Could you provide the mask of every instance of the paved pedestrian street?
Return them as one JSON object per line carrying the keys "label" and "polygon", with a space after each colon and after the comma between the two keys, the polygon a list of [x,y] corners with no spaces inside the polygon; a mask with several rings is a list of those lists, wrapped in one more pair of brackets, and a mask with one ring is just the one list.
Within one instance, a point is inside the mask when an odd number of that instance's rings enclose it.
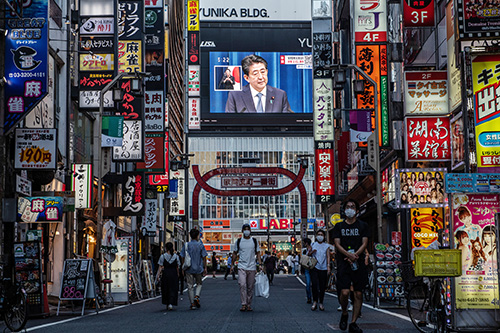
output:
{"label": "paved pedestrian street", "polygon": [[[224,280],[222,275],[214,279],[210,276],[205,279],[201,296],[201,309],[189,310],[189,303],[186,292],[179,299],[179,306],[172,311],[167,312],[159,297],[101,311],[97,314],[92,310],[87,311],[85,316],[81,317],[77,314],[64,314],[43,319],[31,319],[27,325],[27,331],[46,332],[196,332],[324,332],[340,331],[338,325],[340,313],[337,309],[339,305],[337,298],[330,294],[325,295],[325,311],[311,311],[310,305],[306,303],[304,286],[296,277],[289,275],[276,275],[274,285],[270,286],[270,297],[267,299],[259,297],[254,299],[253,312],[240,312],[239,292],[237,282],[231,279]],[[374,309],[368,305],[364,305],[362,312],[363,317],[357,321],[359,325],[365,332],[416,332],[404,310],[386,310]],[[5,327],[0,326],[0,331]]]}

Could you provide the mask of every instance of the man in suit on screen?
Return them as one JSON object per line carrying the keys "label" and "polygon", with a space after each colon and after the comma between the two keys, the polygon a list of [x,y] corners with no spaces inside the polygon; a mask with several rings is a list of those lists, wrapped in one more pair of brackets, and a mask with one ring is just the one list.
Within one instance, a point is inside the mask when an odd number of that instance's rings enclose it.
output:
{"label": "man in suit on screen", "polygon": [[259,56],[253,54],[245,57],[241,63],[245,79],[249,84],[243,87],[242,91],[235,91],[229,92],[225,112],[228,113],[275,113],[292,112],[288,100],[286,92],[280,89],[267,85],[268,81],[268,72],[267,63],[265,59]]}

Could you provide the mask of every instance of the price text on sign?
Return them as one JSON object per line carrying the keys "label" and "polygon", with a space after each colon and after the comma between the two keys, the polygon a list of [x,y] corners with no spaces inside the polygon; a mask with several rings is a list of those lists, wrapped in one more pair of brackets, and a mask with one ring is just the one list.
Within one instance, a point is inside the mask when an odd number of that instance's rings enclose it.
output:
{"label": "price text on sign", "polygon": [[22,162],[35,163],[41,163],[50,162],[51,160],[51,156],[52,156],[50,152],[42,148],[42,149],[38,147],[31,147],[33,148],[23,149],[21,152],[20,161]]}

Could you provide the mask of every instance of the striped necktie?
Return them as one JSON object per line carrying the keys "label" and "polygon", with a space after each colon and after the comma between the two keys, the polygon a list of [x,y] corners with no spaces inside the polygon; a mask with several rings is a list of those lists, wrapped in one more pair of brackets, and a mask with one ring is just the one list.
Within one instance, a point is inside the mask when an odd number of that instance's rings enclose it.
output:
{"label": "striped necktie", "polygon": [[261,96],[262,98],[263,94],[259,92],[257,95],[258,99],[257,107],[256,111],[259,113],[263,113],[264,112],[263,107]]}

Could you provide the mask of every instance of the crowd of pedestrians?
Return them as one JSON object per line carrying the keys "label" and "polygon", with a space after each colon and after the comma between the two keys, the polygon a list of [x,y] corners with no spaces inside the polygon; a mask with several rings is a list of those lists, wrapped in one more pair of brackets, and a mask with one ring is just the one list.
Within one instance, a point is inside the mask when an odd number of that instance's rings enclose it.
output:
{"label": "crowd of pedestrians", "polygon": [[[341,313],[339,328],[353,333],[362,332],[356,322],[361,315],[362,293],[368,282],[368,273],[367,269],[368,255],[367,248],[369,232],[367,224],[357,218],[359,206],[355,200],[347,200],[343,207],[345,220],[336,224],[333,230],[333,240],[334,246],[326,241],[326,232],[321,229],[317,231],[313,241],[309,238],[302,239],[302,251],[300,257],[297,252],[289,252],[286,258],[289,274],[304,275],[307,304],[311,304],[311,310],[325,311],[324,299],[329,279],[332,273],[332,263],[336,262],[336,285]],[[201,307],[200,297],[203,283],[203,278],[207,273],[207,253],[198,229],[191,229],[190,234],[191,241],[185,243],[179,253],[175,253],[172,242],[166,243],[166,252],[160,256],[158,273],[156,278],[157,282],[161,281],[162,301],[169,311],[178,304],[179,282],[181,282],[180,294],[182,293],[184,278],[187,282],[190,309],[194,310]],[[269,284],[273,286],[274,274],[278,267],[278,257],[267,250],[261,258],[257,240],[251,234],[250,224],[244,224],[242,228],[242,237],[235,242],[227,259],[227,264],[224,280],[231,274],[236,281],[236,262],[241,305],[240,312],[253,311],[252,304],[257,271],[266,273]],[[211,260],[211,271],[214,279],[219,265],[214,251]],[[352,301],[352,316],[349,324],[349,297]],[[301,256],[312,262],[304,266]]]}

